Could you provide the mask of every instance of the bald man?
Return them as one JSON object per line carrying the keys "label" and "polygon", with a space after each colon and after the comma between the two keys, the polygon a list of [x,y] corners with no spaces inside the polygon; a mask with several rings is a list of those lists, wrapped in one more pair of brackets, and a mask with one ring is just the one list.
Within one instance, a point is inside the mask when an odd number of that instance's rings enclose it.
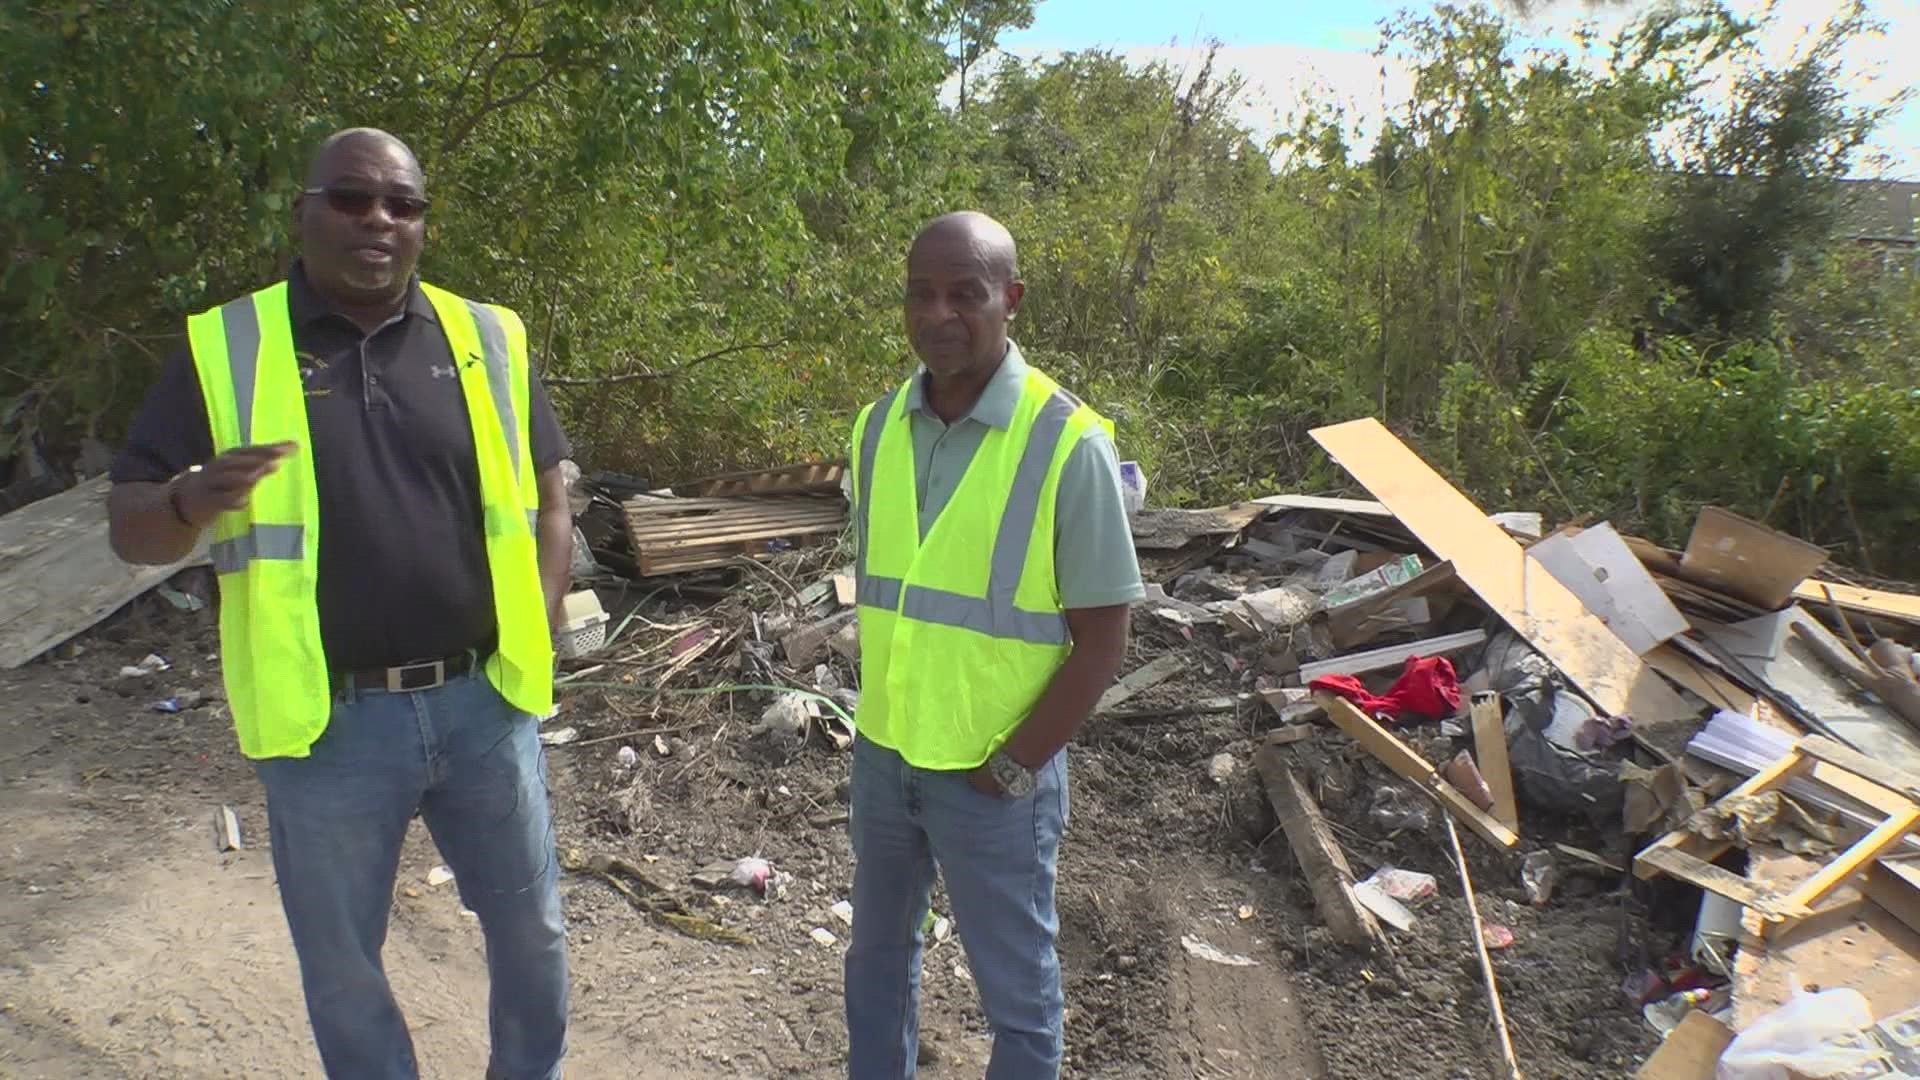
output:
{"label": "bald man", "polygon": [[567,968],[552,830],[536,717],[552,707],[551,623],[568,584],[571,526],[559,464],[569,448],[525,353],[525,328],[509,309],[464,300],[416,278],[429,202],[420,165],[402,141],[382,131],[352,128],[325,141],[293,206],[301,252],[285,280],[188,320],[188,344],[163,370],[113,467],[109,509],[113,547],[128,562],[164,564],[184,557],[205,534],[220,581],[223,674],[237,735],[265,790],[273,861],[323,1068],[339,1080],[411,1080],[418,1075],[413,1047],[380,959],[402,843],[414,816],[422,817],[483,932],[492,987],[490,1080],[557,1078],[566,1034]]}
{"label": "bald man", "polygon": [[860,413],[852,438],[862,690],[852,773],[850,834],[855,857],[852,941],[844,964],[852,1080],[894,1080],[915,1075],[922,929],[937,868],[994,1037],[988,1080],[1035,1080],[1059,1074],[1064,1004],[1056,952],[1055,865],[1068,813],[1066,747],[1118,670],[1125,649],[1129,605],[1144,595],[1123,502],[1109,422],[1028,363],[1008,333],[1024,295],[1014,240],[1002,225],[981,213],[965,212],[938,217],[915,238],[906,264],[905,325],[921,366],[907,382]]}

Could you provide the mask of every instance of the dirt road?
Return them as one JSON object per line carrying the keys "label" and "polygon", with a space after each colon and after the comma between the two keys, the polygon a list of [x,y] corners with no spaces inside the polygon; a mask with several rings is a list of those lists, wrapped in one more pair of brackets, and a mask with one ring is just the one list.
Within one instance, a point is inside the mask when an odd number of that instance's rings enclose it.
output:
{"label": "dirt road", "polygon": [[[70,652],[0,677],[0,1076],[29,1078],[291,1078],[320,1076],[266,850],[261,795],[216,704],[165,715],[150,705],[181,690],[218,696],[210,619],[145,600]],[[551,753],[561,842],[649,861],[669,881],[710,860],[758,850],[797,875],[789,898],[773,904],[738,895],[715,916],[755,938],[748,947],[699,942],[648,920],[595,880],[566,881],[576,991],[570,1077],[830,1077],[843,1070],[845,1039],[839,996],[840,948],[816,945],[807,932],[837,925],[826,910],[845,894],[848,865],[843,824],[808,824],[818,808],[843,807],[845,759],[819,747],[773,763],[731,753],[743,727],[725,722],[619,784],[648,794],[639,827],[608,827],[611,744]],[[1091,754],[1080,769],[1062,893],[1062,951],[1069,987],[1069,1074],[1093,1077],[1319,1077],[1323,1069],[1269,935],[1288,914],[1265,909],[1261,874],[1182,843],[1218,827],[1168,802],[1164,827],[1140,830],[1143,777]],[[428,884],[437,857],[417,827],[405,854],[385,958],[429,1077],[476,1077],[484,1069],[486,988],[478,930],[449,885]],[[925,964],[927,1077],[980,1076],[988,1043],[957,942],[935,947]],[[1264,960],[1258,967],[1223,967],[1186,955],[1182,934]],[[233,854],[214,851],[213,812],[222,803],[237,810],[248,846]],[[174,670],[135,679],[117,673],[150,651],[170,658]],[[585,727],[610,720],[582,712],[562,719]],[[1261,903],[1262,917],[1242,921],[1237,910]],[[1178,751],[1166,768],[1190,769]]]}

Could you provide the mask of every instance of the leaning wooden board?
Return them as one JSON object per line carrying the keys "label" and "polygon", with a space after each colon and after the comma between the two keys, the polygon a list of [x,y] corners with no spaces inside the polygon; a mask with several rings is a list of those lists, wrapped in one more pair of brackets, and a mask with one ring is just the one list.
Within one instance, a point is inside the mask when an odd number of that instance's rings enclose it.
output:
{"label": "leaning wooden board", "polygon": [[204,540],[185,561],[170,566],[134,567],[123,562],[110,550],[105,502],[112,484],[103,476],[0,517],[0,668],[14,669],[90,627],[126,603],[168,579],[184,567],[206,561]]}
{"label": "leaning wooden board", "polygon": [[1827,602],[1827,591],[1831,591],[1834,601],[1844,610],[1920,624],[1920,595],[1865,588],[1837,583],[1814,580],[1808,580],[1795,587],[1792,594],[1795,599],[1824,608]]}
{"label": "leaning wooden board", "polygon": [[1526,557],[1524,548],[1375,419],[1367,418],[1312,430],[1310,435],[1440,558],[1451,560],[1459,578],[1605,712],[1632,717],[1637,738],[1676,755],[1681,752],[1695,711],[1561,583]]}

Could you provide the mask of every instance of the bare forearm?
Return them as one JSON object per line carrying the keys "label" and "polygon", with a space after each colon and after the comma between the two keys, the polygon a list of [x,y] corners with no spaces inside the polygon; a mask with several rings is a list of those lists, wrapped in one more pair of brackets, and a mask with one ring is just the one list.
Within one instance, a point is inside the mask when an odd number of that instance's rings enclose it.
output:
{"label": "bare forearm", "polygon": [[570,586],[570,572],[572,552],[572,523],[570,515],[563,504],[557,511],[543,507],[537,518],[537,541],[539,569],[550,627],[556,630],[561,626],[563,601]]}
{"label": "bare forearm", "polygon": [[111,548],[123,560],[133,564],[165,565],[180,561],[192,551],[203,530],[180,522],[170,502],[166,483],[134,482],[113,485],[108,503]]}
{"label": "bare forearm", "polygon": [[1070,743],[1118,672],[1124,658],[1126,639],[1126,608],[1069,612],[1074,628],[1074,649],[1047,687],[1036,706],[1003,748],[1014,760],[1035,768]]}

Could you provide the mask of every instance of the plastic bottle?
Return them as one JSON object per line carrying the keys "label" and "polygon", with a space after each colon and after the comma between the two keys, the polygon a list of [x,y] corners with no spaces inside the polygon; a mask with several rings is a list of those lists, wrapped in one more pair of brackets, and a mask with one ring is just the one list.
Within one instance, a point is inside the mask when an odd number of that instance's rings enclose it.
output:
{"label": "plastic bottle", "polygon": [[1664,1036],[1678,1026],[1688,1013],[1711,997],[1711,991],[1705,988],[1696,988],[1675,993],[1661,1000],[1649,1003],[1643,1007],[1643,1017],[1654,1030]]}

